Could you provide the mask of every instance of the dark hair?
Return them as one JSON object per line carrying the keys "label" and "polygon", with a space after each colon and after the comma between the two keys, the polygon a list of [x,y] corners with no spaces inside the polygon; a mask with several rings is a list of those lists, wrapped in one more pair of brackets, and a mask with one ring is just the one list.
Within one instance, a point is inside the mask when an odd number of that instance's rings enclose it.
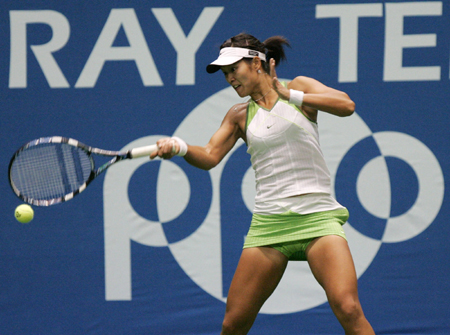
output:
{"label": "dark hair", "polygon": [[258,51],[264,53],[266,56],[267,62],[262,61],[263,67],[267,74],[270,70],[268,61],[272,58],[275,60],[276,67],[282,60],[286,60],[286,56],[284,50],[284,46],[291,47],[287,39],[281,36],[274,36],[267,39],[263,42],[260,42],[258,39],[251,35],[246,33],[241,33],[225,41],[220,47],[220,49],[227,47],[238,47],[245,48]]}

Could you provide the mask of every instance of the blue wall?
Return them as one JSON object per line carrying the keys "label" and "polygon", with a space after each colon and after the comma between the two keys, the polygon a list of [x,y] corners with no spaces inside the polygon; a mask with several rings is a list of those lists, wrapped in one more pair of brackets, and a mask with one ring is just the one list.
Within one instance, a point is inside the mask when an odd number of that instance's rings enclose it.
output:
{"label": "blue wall", "polygon": [[[277,68],[279,78],[291,79],[298,75],[306,75],[348,93],[356,103],[356,113],[347,119],[319,114],[321,143],[332,175],[334,196],[351,211],[345,228],[358,271],[360,296],[364,309],[377,334],[450,334],[449,202],[446,190],[449,178],[449,92],[450,29],[448,1],[407,2],[289,1],[274,2],[248,1],[144,1],[3,1],[0,5],[0,33],[1,158],[0,287],[0,330],[4,334],[216,334],[220,331],[227,291],[251,217],[254,178],[244,144],[240,141],[219,166],[208,172],[192,168],[179,157],[169,161],[139,159],[118,164],[92,183],[86,191],[65,204],[48,207],[35,207],[35,220],[25,225],[14,220],[14,208],[22,202],[11,192],[7,177],[8,163],[15,150],[33,138],[57,135],[74,138],[95,147],[112,150],[154,143],[159,137],[177,135],[191,144],[205,145],[230,107],[241,100],[226,83],[221,74],[208,75],[204,67],[217,56],[220,43],[244,30],[263,40],[274,35],[287,36],[293,47],[287,50],[288,61]],[[294,262],[255,322],[250,334],[342,334],[322,291],[303,262]]]}

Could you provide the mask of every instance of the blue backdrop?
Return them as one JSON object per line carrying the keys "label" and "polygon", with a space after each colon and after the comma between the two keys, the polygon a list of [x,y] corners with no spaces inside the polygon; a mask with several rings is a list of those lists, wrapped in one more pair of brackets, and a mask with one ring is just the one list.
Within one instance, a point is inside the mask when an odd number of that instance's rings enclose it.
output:
{"label": "blue backdrop", "polygon": [[[288,61],[278,68],[279,78],[291,79],[298,75],[306,75],[348,93],[356,103],[356,113],[348,118],[319,115],[320,140],[333,178],[333,195],[350,210],[350,220],[345,226],[358,273],[360,298],[365,312],[377,334],[450,334],[449,204],[447,191],[449,176],[450,119],[448,115],[450,43],[449,1],[404,2],[342,1],[194,1],[2,1],[0,5],[1,172],[0,271],[0,328],[2,334],[219,334],[228,289],[251,217],[254,178],[244,143],[239,142],[219,166],[209,172],[192,168],[179,157],[169,161],[139,159],[118,164],[92,183],[85,192],[66,203],[49,207],[35,207],[35,219],[27,225],[16,222],[13,209],[22,202],[10,190],[7,175],[9,161],[16,149],[33,138],[57,135],[74,138],[95,147],[112,150],[154,143],[159,137],[177,135],[191,144],[205,145],[232,104],[241,100],[227,84],[221,74],[207,75],[204,66],[217,57],[220,43],[244,30],[262,40],[274,35],[287,36],[293,47],[287,50]],[[255,322],[250,334],[335,334],[343,332],[304,262],[294,262]]]}

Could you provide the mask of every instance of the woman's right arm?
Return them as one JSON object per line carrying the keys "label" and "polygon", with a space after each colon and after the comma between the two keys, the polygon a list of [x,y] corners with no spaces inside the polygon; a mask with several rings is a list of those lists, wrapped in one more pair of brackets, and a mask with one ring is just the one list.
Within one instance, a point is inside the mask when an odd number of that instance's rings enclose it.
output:
{"label": "woman's right arm", "polygon": [[[221,161],[232,148],[239,138],[243,138],[242,123],[245,125],[246,105],[244,108],[242,105],[234,106],[228,111],[219,128],[211,138],[207,145],[203,147],[202,146],[188,145],[187,153],[184,157],[186,161],[192,165],[201,169],[208,170],[214,167],[221,162]],[[159,149],[149,157],[152,159],[158,156],[165,159],[170,159],[179,152],[179,145],[170,138],[164,138],[157,142]],[[175,152],[171,149],[175,147]]]}

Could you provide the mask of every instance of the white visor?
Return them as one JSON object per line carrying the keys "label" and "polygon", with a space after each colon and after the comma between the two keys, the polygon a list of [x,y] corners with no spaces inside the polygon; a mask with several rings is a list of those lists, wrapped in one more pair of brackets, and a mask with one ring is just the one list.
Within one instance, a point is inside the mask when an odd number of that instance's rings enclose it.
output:
{"label": "white visor", "polygon": [[250,58],[259,57],[262,61],[266,61],[266,56],[262,53],[255,50],[248,49],[244,48],[232,47],[221,48],[219,56],[216,60],[208,65],[206,69],[208,73],[213,73],[219,70],[221,66],[231,65],[237,62],[243,58]]}

